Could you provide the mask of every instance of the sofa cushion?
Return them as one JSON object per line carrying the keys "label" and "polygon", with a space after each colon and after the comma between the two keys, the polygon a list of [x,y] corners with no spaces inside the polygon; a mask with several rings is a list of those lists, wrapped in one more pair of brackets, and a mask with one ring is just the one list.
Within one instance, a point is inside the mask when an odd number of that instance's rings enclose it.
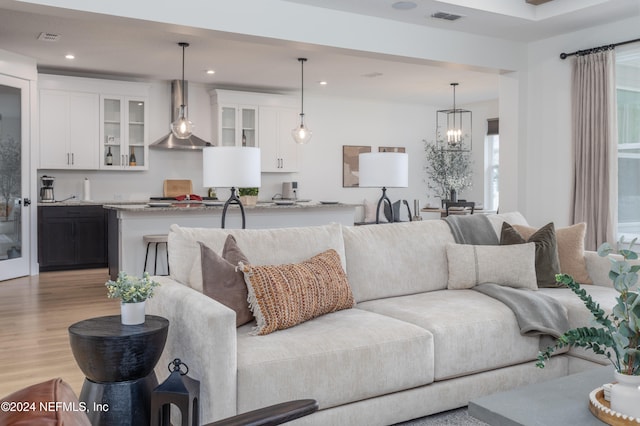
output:
{"label": "sofa cushion", "polygon": [[503,223],[508,223],[512,225],[516,224],[521,225],[528,226],[528,223],[524,217],[520,212],[506,212],[508,213],[493,214],[487,215],[487,217],[491,223],[498,238],[500,238]]}
{"label": "sofa cushion", "polygon": [[384,316],[355,308],[331,313],[291,328],[264,336],[252,336],[250,324],[238,328],[237,351],[237,377],[238,413],[289,400],[309,398],[317,399],[320,409],[332,407],[428,384],[433,381],[433,336],[427,331],[414,325]]}
{"label": "sofa cushion", "polygon": [[505,246],[452,244],[447,245],[448,270],[449,274],[448,289],[469,289],[479,284],[492,283],[517,288],[527,288],[533,290],[537,290],[535,263],[535,243],[529,243]]}
{"label": "sofa cushion", "polygon": [[249,308],[247,287],[245,283],[243,273],[237,269],[239,262],[250,263],[246,257],[239,248],[233,236],[229,235],[226,239],[221,256],[203,243],[200,243],[201,253],[203,293],[230,308],[236,312],[236,326],[242,325],[253,320],[253,314]]}
{"label": "sofa cushion", "polygon": [[[558,253],[561,273],[572,275],[575,281],[584,284],[592,284],[592,281],[588,273],[584,256],[584,242],[586,231],[586,223],[580,223],[568,227],[555,229],[558,248]],[[524,238],[528,239],[531,235],[537,231],[537,228],[515,224],[514,227]]]}
{"label": "sofa cushion", "polygon": [[442,220],[427,220],[379,225],[344,227],[343,231],[347,266],[346,271],[356,302],[442,289],[446,288],[447,282],[446,244],[454,242],[449,226]]}
{"label": "sofa cushion", "polygon": [[522,243],[531,242],[535,243],[535,266],[537,283],[538,287],[561,287],[562,285],[556,282],[555,275],[560,273],[560,269],[554,224],[550,223],[541,228],[526,239],[512,226],[505,222],[503,225],[500,240],[500,245],[524,244]]}
{"label": "sofa cushion", "polygon": [[364,302],[358,305],[358,309],[363,309],[414,324],[429,331],[434,336],[435,364],[434,372],[436,381],[517,364],[536,359],[539,348],[539,337],[526,337],[521,335],[515,315],[507,306],[497,300],[473,290],[442,290],[412,295]]}
{"label": "sofa cushion", "polygon": [[[3,407],[0,411],[0,425],[23,426],[90,426],[91,424],[83,408],[77,397],[69,385],[60,378],[56,378],[24,388],[2,398]],[[66,408],[61,408],[49,410],[40,409],[40,403],[50,405],[58,402],[64,403]],[[4,404],[10,402],[21,403],[24,410],[14,409],[9,405],[6,410]],[[33,404],[24,406],[24,403]]]}
{"label": "sofa cushion", "polygon": [[249,294],[248,298],[251,309],[257,321],[257,326],[254,331],[256,335],[264,335],[294,326],[322,315],[344,309],[348,309],[354,306],[353,296],[338,254],[335,250],[330,249],[298,264],[253,266],[240,264]]}
{"label": "sofa cushion", "polygon": [[195,228],[181,227],[175,224],[170,227],[168,238],[169,261],[171,268],[171,277],[175,280],[202,292],[202,278],[199,241],[204,243],[215,251],[220,252],[228,234],[234,235],[238,245],[253,265],[270,265],[300,262],[328,249],[334,249],[339,255],[345,268],[345,250],[342,235],[342,228],[340,224],[333,224],[321,226],[299,227],[271,229],[241,229]]}

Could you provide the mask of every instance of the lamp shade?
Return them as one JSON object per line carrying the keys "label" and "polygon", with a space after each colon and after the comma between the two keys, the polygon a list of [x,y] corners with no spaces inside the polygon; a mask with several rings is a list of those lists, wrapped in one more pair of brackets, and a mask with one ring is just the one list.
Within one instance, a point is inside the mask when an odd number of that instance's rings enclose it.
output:
{"label": "lamp shade", "polygon": [[359,187],[408,187],[408,155],[405,153],[385,152],[359,153]]}
{"label": "lamp shade", "polygon": [[255,187],[260,187],[261,183],[261,168],[260,149],[255,147],[205,147],[203,150],[203,187],[240,187],[244,188]]}

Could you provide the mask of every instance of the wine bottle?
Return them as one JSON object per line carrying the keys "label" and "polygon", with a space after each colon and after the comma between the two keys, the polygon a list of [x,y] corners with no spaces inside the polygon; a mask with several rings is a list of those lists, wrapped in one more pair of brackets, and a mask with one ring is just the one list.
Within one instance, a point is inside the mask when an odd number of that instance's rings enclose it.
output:
{"label": "wine bottle", "polygon": [[245,132],[243,129],[242,134],[242,146],[245,147],[247,146],[247,142],[245,134]]}
{"label": "wine bottle", "polygon": [[136,159],[133,146],[130,149],[129,162],[129,166],[136,166]]}
{"label": "wine bottle", "polygon": [[108,147],[108,152],[106,155],[106,165],[110,166],[113,165],[113,156],[111,152],[111,147]]}

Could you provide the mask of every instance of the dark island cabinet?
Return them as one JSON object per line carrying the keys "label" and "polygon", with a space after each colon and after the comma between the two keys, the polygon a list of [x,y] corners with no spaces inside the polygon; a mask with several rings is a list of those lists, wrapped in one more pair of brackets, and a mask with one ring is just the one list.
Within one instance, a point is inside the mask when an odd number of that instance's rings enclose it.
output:
{"label": "dark island cabinet", "polygon": [[105,210],[99,205],[92,205],[74,206],[63,205],[59,206],[38,206],[38,256],[40,271],[51,271],[107,267],[108,263],[107,254],[107,231]]}

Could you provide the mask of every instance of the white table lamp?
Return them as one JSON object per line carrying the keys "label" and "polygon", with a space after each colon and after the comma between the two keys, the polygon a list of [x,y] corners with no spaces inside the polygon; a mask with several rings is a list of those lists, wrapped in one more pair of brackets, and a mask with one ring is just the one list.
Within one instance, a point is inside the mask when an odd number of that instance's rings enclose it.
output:
{"label": "white table lamp", "polygon": [[240,207],[242,219],[242,228],[245,228],[246,222],[244,208],[236,193],[236,188],[261,187],[261,168],[260,149],[253,147],[204,147],[203,152],[203,187],[231,188],[231,195],[225,203],[223,210],[221,227],[225,228],[226,213],[229,205],[236,204]]}
{"label": "white table lamp", "polygon": [[359,187],[382,187],[382,195],[377,205],[376,216],[376,223],[379,223],[379,212],[383,201],[387,203],[391,212],[391,218],[390,223],[394,221],[393,212],[393,208],[389,199],[386,194],[387,187],[408,187],[408,157],[407,153],[386,152],[359,153]]}

